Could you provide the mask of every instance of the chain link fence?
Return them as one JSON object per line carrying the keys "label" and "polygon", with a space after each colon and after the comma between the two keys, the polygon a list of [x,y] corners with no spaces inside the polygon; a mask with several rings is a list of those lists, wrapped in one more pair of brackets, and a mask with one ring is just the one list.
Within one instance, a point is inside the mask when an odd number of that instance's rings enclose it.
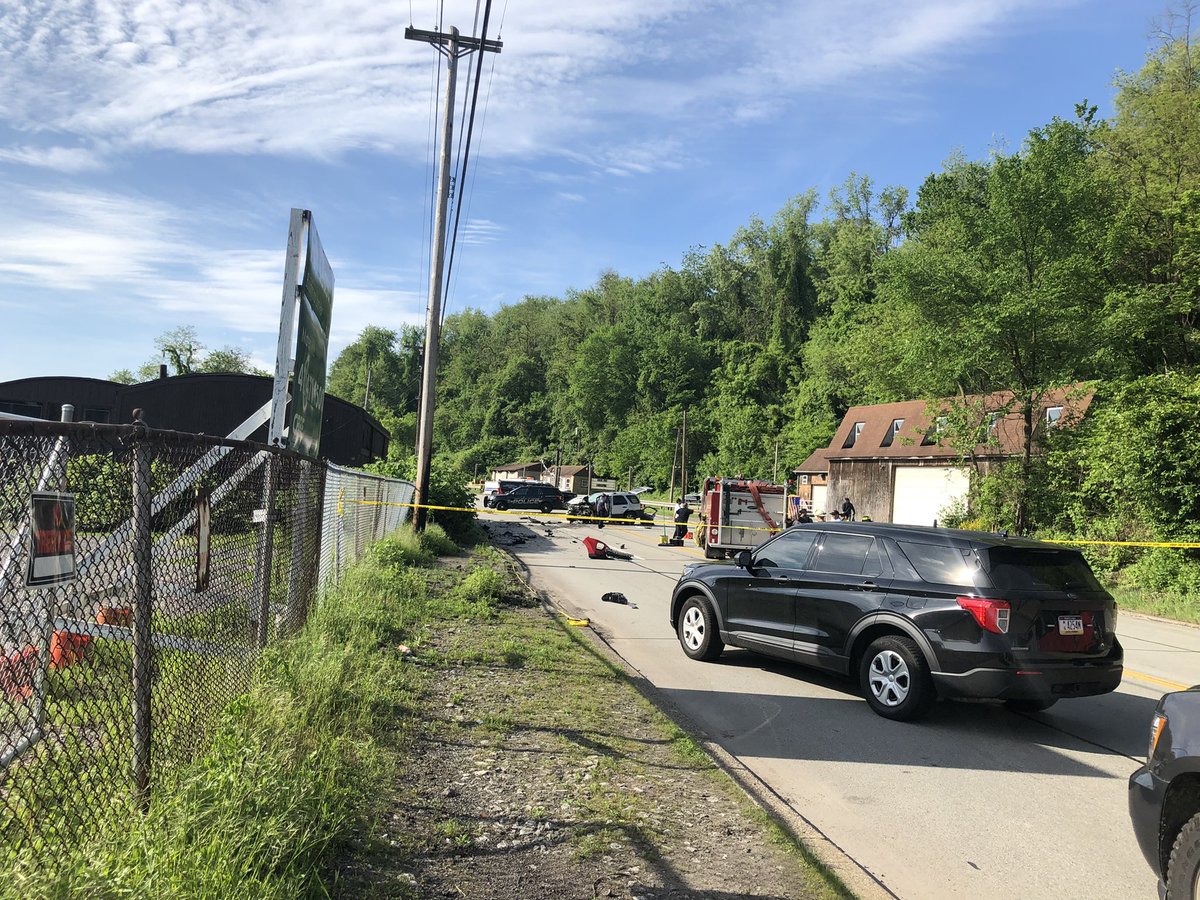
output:
{"label": "chain link fence", "polygon": [[[260,648],[301,628],[324,580],[335,579],[369,544],[406,520],[409,508],[382,504],[412,501],[412,485],[332,467],[261,445],[142,428],[0,420],[0,856],[52,850],[60,842],[85,838],[118,811],[145,808],[154,783],[171,768],[194,757],[222,710],[251,687]],[[377,503],[339,504],[347,495]]]}
{"label": "chain link fence", "polygon": [[370,544],[395,530],[409,518],[415,490],[413,483],[359,472],[327,464],[326,473],[323,525],[321,535],[322,552],[319,571],[319,582],[323,587],[340,581],[345,569],[360,558]]}

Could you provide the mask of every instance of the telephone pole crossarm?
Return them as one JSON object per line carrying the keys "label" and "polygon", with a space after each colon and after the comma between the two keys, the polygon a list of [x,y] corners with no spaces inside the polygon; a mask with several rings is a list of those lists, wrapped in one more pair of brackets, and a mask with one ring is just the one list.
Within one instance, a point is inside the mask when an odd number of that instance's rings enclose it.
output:
{"label": "telephone pole crossarm", "polygon": [[[502,42],[497,40],[485,40],[481,41],[477,38],[471,37],[457,36],[458,54],[463,55],[478,49],[497,53],[501,52]],[[451,38],[450,34],[417,29],[410,26],[405,29],[405,38],[411,40],[419,40],[442,47],[449,46]]]}

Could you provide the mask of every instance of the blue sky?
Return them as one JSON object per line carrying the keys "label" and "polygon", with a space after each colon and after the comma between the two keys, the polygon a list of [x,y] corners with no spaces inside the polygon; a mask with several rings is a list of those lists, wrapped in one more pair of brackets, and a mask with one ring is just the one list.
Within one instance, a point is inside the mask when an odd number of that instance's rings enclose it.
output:
{"label": "blue sky", "polygon": [[[208,347],[241,346],[264,368],[273,368],[289,208],[311,208],[336,277],[330,359],[365,326],[423,323],[428,281],[429,190],[435,153],[431,103],[437,54],[428,44],[404,40],[405,26],[436,29],[438,3],[342,0],[0,0],[0,380],[54,374],[102,377],[152,358],[154,336],[179,325],[193,325]],[[529,295],[555,295],[591,286],[606,268],[635,278],[680,261],[689,248],[724,243],[754,215],[769,219],[792,196],[814,187],[822,197],[852,171],[913,190],[954,151],[984,158],[993,147],[1017,148],[1026,132],[1088,99],[1110,113],[1114,74],[1140,68],[1165,0],[553,0],[494,0],[489,38],[500,28],[504,52],[487,57],[448,308],[493,310]],[[447,0],[441,25],[473,31],[477,3]]]}

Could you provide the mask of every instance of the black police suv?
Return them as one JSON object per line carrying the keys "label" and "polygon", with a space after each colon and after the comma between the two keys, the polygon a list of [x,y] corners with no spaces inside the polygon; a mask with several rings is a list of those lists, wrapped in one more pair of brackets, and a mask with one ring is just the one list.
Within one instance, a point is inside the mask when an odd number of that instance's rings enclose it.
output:
{"label": "black police suv", "polygon": [[538,509],[544,513],[548,513],[556,509],[567,509],[567,497],[562,491],[550,485],[544,484],[525,483],[497,495],[492,500],[491,507],[497,510],[516,509]]}
{"label": "black police suv", "polygon": [[1131,776],[1129,784],[1129,808],[1134,830],[1143,853],[1160,880],[1160,895],[1175,900],[1195,900],[1200,894],[1200,685],[1183,691],[1166,694],[1161,698],[1151,721],[1147,762]]}
{"label": "black police suv", "polygon": [[1117,607],[1078,551],[1047,543],[998,534],[892,524],[855,522],[802,524],[787,529],[754,550],[737,553],[735,565],[697,564],[686,567],[673,592],[669,620],[689,658],[714,661],[728,644],[857,678],[871,709],[888,719],[911,720],[923,714],[937,697],[996,698],[1020,710],[1045,710],[1061,698],[1103,694],[1117,688],[1123,672],[1123,650],[1115,635]]}

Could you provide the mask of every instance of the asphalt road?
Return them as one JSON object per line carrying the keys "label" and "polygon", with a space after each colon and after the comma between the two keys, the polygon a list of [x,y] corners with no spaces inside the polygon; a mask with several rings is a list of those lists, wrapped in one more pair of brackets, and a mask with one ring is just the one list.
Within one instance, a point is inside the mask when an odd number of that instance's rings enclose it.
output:
{"label": "asphalt road", "polygon": [[[1144,756],[1153,707],[1160,693],[1200,682],[1200,629],[1124,614],[1118,628],[1126,653],[1126,676],[1120,690],[1101,697],[1064,700],[1045,713],[1020,715],[994,703],[939,703],[920,724],[894,723],[872,713],[850,681],[730,648],[715,664],[687,660],[668,624],[669,595],[683,565],[703,558],[698,549],[657,546],[663,528],[573,526],[551,516],[484,515],[496,543],[519,556],[536,582],[569,614],[590,619],[592,627],[635,669],[673,700],[686,715],[894,896],[905,898],[1064,898],[1128,900],[1156,897],[1155,880],[1136,846],[1126,809],[1126,781]],[[581,542],[589,534],[635,554],[632,561],[590,560]],[[600,601],[606,591],[620,591],[629,598],[627,607]]]}

